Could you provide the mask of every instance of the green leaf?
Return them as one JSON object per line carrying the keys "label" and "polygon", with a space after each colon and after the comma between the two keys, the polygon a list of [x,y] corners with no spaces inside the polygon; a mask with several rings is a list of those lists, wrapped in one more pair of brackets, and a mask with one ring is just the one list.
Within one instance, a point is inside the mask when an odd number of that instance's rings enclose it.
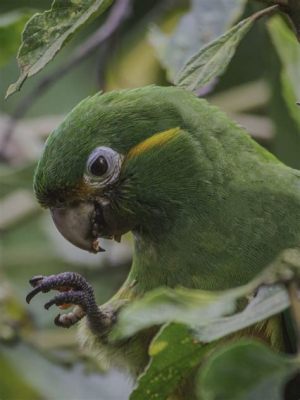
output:
{"label": "green leaf", "polygon": [[[208,345],[203,346],[192,337],[187,327],[177,324],[172,324],[163,327],[153,340],[149,348],[149,352],[151,359],[144,373],[139,378],[136,387],[130,396],[130,400],[165,400],[168,396],[172,394],[180,382],[190,374],[191,370],[197,366],[202,358],[210,348]],[[186,394],[186,398],[190,398],[187,392]]]}
{"label": "green leaf", "polygon": [[300,110],[296,103],[300,98],[300,46],[292,32],[283,20],[278,16],[271,18],[268,24],[268,29],[273,43],[276,49],[282,64],[281,80],[283,91],[283,95],[291,115],[299,127],[300,132]]}
{"label": "green leaf", "polygon": [[120,314],[116,326],[111,335],[111,339],[117,339],[129,337],[141,330],[156,325],[160,325],[169,322],[177,322],[189,325],[194,326],[199,322],[202,326],[219,316],[231,313],[235,310],[236,300],[237,296],[235,290],[226,292],[213,292],[180,288],[176,289],[164,288],[159,288],[144,295],[142,299],[134,301],[123,309]]}
{"label": "green leaf", "polygon": [[[184,323],[192,328],[196,337],[202,341],[209,342],[264,320],[288,308],[289,300],[285,287],[274,283],[290,280],[295,274],[300,274],[300,263],[299,248],[285,250],[260,274],[246,285],[224,291],[207,291],[183,288],[159,288],[147,293],[141,298],[133,301],[121,310],[117,323],[111,334],[111,340],[129,337],[141,330],[156,325],[160,325],[170,322]],[[238,301],[246,298],[260,289],[255,297],[242,312],[238,312]]]}
{"label": "green leaf", "polygon": [[15,11],[3,14],[0,15],[0,41],[1,45],[0,58],[0,66],[5,65],[16,52],[20,44],[21,40],[21,34],[25,24],[32,14],[32,12],[28,11]]}
{"label": "green leaf", "polygon": [[204,86],[209,84],[214,79],[219,76],[225,71],[235,52],[240,42],[241,41],[257,19],[272,12],[276,9],[276,5],[263,10],[243,20],[221,36],[207,45],[190,58],[175,78],[175,84],[192,91],[197,91]]}
{"label": "green leaf", "polygon": [[197,391],[200,398],[204,400],[256,400],[260,399],[277,400],[283,400],[283,386],[292,375],[296,372],[300,365],[298,361],[273,351],[262,343],[248,340],[241,340],[239,342],[225,346],[215,351],[209,358],[198,374]]}
{"label": "green leaf", "polygon": [[28,22],[23,33],[22,44],[19,50],[18,57],[18,61],[21,73],[17,81],[8,88],[6,97],[19,90],[26,79],[40,71],[47,63],[53,59],[67,41],[81,28],[94,19],[106,10],[113,0],[54,0],[51,9],[44,12],[35,14]]}
{"label": "green leaf", "polygon": [[255,324],[283,311],[289,307],[289,298],[287,292],[280,285],[272,287],[264,287],[260,289],[255,297],[243,311],[234,315],[226,317],[220,317],[203,327],[195,328],[195,336],[196,337],[203,342],[211,342]]}
{"label": "green leaf", "polygon": [[222,292],[214,292],[186,289],[158,289],[147,294],[140,300],[134,302],[123,309],[111,336],[112,340],[129,337],[143,329],[168,322],[177,322],[189,325],[194,330],[194,336],[203,342],[210,342],[245,328],[281,312],[289,307],[289,299],[286,290],[281,286],[277,285],[269,288],[262,288],[244,310],[233,315],[225,316],[237,312],[237,303],[239,299],[244,297],[251,293],[250,286],[246,286]]}
{"label": "green leaf", "polygon": [[247,1],[243,0],[191,0],[191,10],[183,16],[179,22],[174,32],[171,36],[166,35],[155,26],[150,31],[149,38],[151,43],[155,49],[158,57],[162,65],[166,67],[169,78],[172,80],[178,71],[182,68],[185,63],[192,55],[209,42],[224,33],[241,14]]}

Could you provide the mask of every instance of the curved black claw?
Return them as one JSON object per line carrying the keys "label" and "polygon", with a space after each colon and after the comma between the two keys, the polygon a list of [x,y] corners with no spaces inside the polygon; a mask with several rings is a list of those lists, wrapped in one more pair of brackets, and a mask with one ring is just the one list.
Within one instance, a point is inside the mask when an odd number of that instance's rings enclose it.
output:
{"label": "curved black claw", "polygon": [[80,274],[73,272],[66,272],[55,275],[45,276],[39,275],[31,278],[29,282],[34,288],[27,296],[26,300],[29,304],[33,297],[34,297],[40,292],[46,293],[53,289],[57,289],[58,290],[66,287],[78,290],[79,289],[84,290],[91,289],[91,287],[88,283]]}
{"label": "curved black claw", "polygon": [[110,320],[107,315],[101,312],[96,303],[94,293],[92,287],[82,276],[77,273],[71,272],[66,272],[55,275],[48,276],[34,276],[29,282],[35,288],[27,295],[26,300],[28,304],[39,292],[44,293],[54,289],[61,291],[43,306],[48,310],[52,305],[61,306],[75,306],[71,312],[57,315],[54,321],[56,325],[67,328],[73,325],[86,315],[88,318],[91,329],[98,332],[109,326]]}
{"label": "curved black claw", "polygon": [[[26,297],[26,302],[29,304],[33,297],[41,291],[42,290],[38,287],[37,287],[29,293]],[[45,290],[44,292],[46,292]]]}

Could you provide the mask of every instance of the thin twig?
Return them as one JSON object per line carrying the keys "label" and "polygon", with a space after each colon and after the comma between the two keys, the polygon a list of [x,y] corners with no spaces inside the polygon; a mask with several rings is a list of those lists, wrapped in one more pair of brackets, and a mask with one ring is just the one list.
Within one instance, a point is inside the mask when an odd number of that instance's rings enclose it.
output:
{"label": "thin twig", "polygon": [[130,0],[117,0],[104,24],[81,45],[76,48],[73,53],[67,61],[54,71],[48,75],[44,77],[30,93],[22,99],[11,116],[2,140],[0,158],[5,158],[5,151],[13,133],[18,120],[23,117],[28,110],[37,99],[43,93],[55,82],[64,76],[68,72],[83,61],[91,54],[117,30],[121,24],[128,16],[130,12]]}

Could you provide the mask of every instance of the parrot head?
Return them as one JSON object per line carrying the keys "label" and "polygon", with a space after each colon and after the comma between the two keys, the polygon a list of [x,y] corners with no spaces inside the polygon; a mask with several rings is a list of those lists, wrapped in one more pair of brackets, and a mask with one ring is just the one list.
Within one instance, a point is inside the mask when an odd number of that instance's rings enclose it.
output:
{"label": "parrot head", "polygon": [[[178,88],[163,88],[151,86],[144,88],[112,92],[103,95],[99,94],[84,100],[74,108],[62,123],[49,137],[35,173],[34,190],[37,198],[41,205],[49,209],[56,227],[65,238],[78,247],[93,252],[102,251],[99,241],[101,237],[119,240],[123,234],[131,230],[135,232],[157,234],[168,227],[184,207],[189,186],[193,186],[193,168],[197,158],[188,131],[188,123],[178,108],[187,107],[192,95]],[[193,120],[190,114],[188,121]]]}

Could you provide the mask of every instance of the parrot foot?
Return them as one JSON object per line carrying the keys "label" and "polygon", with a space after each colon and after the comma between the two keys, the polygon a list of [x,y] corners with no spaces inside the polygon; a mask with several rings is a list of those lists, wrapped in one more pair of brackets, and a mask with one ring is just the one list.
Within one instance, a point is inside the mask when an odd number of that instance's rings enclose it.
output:
{"label": "parrot foot", "polygon": [[98,334],[112,325],[116,316],[112,313],[102,312],[99,308],[96,302],[94,292],[92,286],[80,274],[73,272],[65,272],[56,275],[44,276],[34,276],[29,282],[34,289],[27,295],[26,300],[28,304],[40,292],[45,293],[51,290],[57,290],[61,292],[56,295],[43,306],[48,310],[53,304],[63,309],[74,306],[73,310],[66,314],[59,314],[55,317],[54,321],[57,326],[68,328],[76,323],[86,315],[91,329],[91,330]]}

